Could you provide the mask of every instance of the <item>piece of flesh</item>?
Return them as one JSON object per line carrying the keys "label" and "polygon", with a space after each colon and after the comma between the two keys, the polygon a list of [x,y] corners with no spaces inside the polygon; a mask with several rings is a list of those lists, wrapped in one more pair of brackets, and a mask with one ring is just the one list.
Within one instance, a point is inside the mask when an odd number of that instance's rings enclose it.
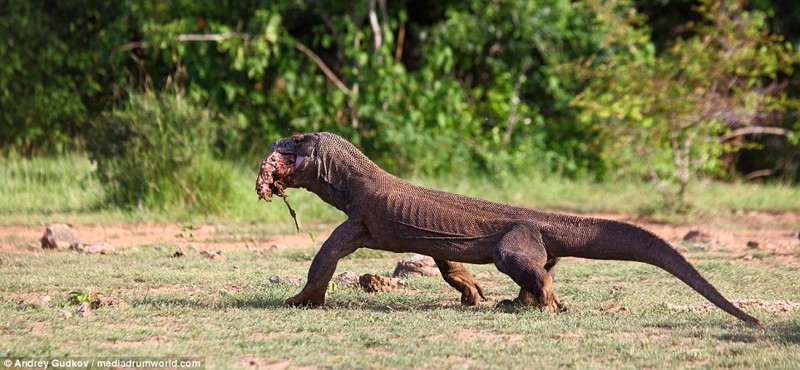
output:
{"label": "piece of flesh", "polygon": [[274,152],[262,161],[259,174],[256,181],[255,189],[259,197],[259,200],[263,199],[270,202],[272,194],[277,194],[282,197],[285,197],[284,191],[285,185],[280,181],[293,173],[296,156]]}
{"label": "piece of flesh", "polygon": [[299,233],[299,225],[297,220],[296,213],[289,204],[284,190],[285,186],[281,180],[292,174],[296,165],[301,164],[302,158],[296,163],[297,156],[284,154],[277,152],[273,152],[266,158],[262,162],[260,171],[256,181],[255,189],[259,197],[259,200],[263,199],[270,203],[272,194],[276,194],[282,198],[288,209],[291,217],[293,218],[297,230]]}

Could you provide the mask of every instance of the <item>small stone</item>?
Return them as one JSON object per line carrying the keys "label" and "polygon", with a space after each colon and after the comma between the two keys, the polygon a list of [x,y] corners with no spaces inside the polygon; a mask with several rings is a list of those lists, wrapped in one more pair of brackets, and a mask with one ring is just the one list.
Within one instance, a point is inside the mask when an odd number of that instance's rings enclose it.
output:
{"label": "small stone", "polygon": [[334,283],[342,285],[359,285],[359,276],[354,272],[350,271],[346,271],[339,274],[334,278]]}
{"label": "small stone", "polygon": [[359,278],[359,283],[364,291],[369,292],[385,292],[392,291],[396,289],[398,285],[398,279],[385,277],[380,276],[368,273],[363,275]]}
{"label": "small stone", "polygon": [[277,275],[269,278],[269,282],[277,284],[283,284],[299,286],[301,282],[301,278],[297,276],[291,275]]}
{"label": "small stone", "polygon": [[752,255],[745,255],[742,259],[746,261],[750,261],[751,260],[754,258]]}
{"label": "small stone", "polygon": [[75,311],[76,314],[83,317],[89,316],[91,313],[90,306],[88,302],[84,302],[77,307]]}
{"label": "small stone", "polygon": [[41,239],[41,247],[44,249],[53,249],[57,250],[62,249],[77,249],[80,244],[79,238],[69,225],[63,224],[52,224],[46,228],[45,232]]}
{"label": "small stone", "polygon": [[416,254],[408,258],[402,260],[398,262],[393,273],[393,277],[408,276],[416,275],[421,276],[442,276],[432,257]]}
{"label": "small stone", "polygon": [[759,243],[751,240],[752,241],[748,241],[746,245],[747,245],[748,248],[755,249],[759,247]]}
{"label": "small stone", "polygon": [[107,243],[94,243],[92,244],[88,244],[83,246],[82,251],[85,254],[105,254],[111,249],[111,245]]}

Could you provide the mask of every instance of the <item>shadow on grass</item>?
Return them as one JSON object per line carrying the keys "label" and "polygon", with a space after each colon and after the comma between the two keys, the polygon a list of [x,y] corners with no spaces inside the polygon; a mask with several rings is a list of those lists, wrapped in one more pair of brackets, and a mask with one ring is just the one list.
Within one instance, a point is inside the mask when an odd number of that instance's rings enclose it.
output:
{"label": "shadow on grass", "polygon": [[770,328],[771,333],[777,338],[780,343],[795,344],[800,344],[800,323],[796,322],[790,322],[786,323],[783,323]]}
{"label": "shadow on grass", "polygon": [[800,323],[796,322],[786,322],[773,325],[766,324],[762,331],[743,333],[745,332],[723,334],[718,336],[718,339],[726,341],[745,343],[754,343],[760,341],[766,340],[778,343],[789,344],[800,344]]}
{"label": "shadow on grass", "polygon": [[[491,311],[501,313],[521,313],[540,310],[534,307],[520,307],[516,306],[510,307],[496,307],[492,302],[486,302],[476,307],[467,307],[455,302],[444,302],[440,301],[434,302],[378,302],[371,300],[339,300],[327,302],[323,307],[299,307],[303,309],[338,310],[362,310],[378,312],[412,312],[446,310],[469,312],[482,312]],[[288,308],[283,301],[290,296],[232,295],[224,295],[215,299],[173,295],[148,297],[142,300],[131,302],[131,306],[151,306],[155,308],[174,307],[183,307],[201,309],[246,308],[263,309],[284,309]]]}
{"label": "shadow on grass", "polygon": [[131,302],[131,306],[151,306],[156,308],[171,307],[182,307],[206,309],[241,308],[275,308],[284,307],[282,298],[273,297],[233,296],[229,295],[215,299],[175,296],[160,296],[148,297],[142,300]]}

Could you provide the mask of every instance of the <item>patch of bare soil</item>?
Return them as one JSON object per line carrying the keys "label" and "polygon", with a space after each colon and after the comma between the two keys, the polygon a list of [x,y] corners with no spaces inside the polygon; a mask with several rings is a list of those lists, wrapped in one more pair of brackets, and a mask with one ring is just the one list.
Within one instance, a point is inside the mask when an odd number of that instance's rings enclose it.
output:
{"label": "patch of bare soil", "polygon": [[514,343],[522,341],[526,336],[519,334],[506,334],[490,330],[470,329],[461,329],[455,335],[461,340],[482,340],[490,342]]}
{"label": "patch of bare soil", "polygon": [[[781,300],[770,301],[744,298],[731,300],[734,305],[745,310],[754,308],[758,308],[771,313],[791,313],[796,311],[800,311],[800,302]],[[696,311],[703,312],[717,309],[718,308],[709,302],[698,302],[687,305],[668,305],[670,309],[681,311]]]}
{"label": "patch of bare soil", "polygon": [[281,332],[274,332],[264,333],[258,332],[260,333],[255,333],[249,336],[248,339],[252,341],[257,341],[273,339],[282,339],[286,337],[287,337],[287,333]]}
{"label": "patch of bare soil", "polygon": [[[190,231],[180,224],[110,224],[108,225],[72,225],[72,229],[80,236],[82,241],[90,244],[107,243],[110,250],[122,247],[163,243],[173,245],[179,248],[196,249],[208,251],[249,250],[266,250],[278,248],[307,247],[317,245],[326,239],[332,229],[317,233],[318,237],[315,241],[308,233],[278,235],[264,239],[264,236],[244,235],[236,234],[236,228],[219,224],[193,225]],[[0,251],[41,251],[40,241],[47,225],[39,226],[0,226]],[[232,234],[237,236],[231,239]]]}
{"label": "patch of bare soil", "polygon": [[152,336],[140,341],[124,340],[113,340],[113,346],[118,347],[126,348],[143,347],[141,346],[157,345],[168,342],[168,338],[165,336]]}
{"label": "patch of bare soil", "polygon": [[235,367],[245,369],[258,369],[273,370],[296,369],[301,369],[305,370],[318,368],[318,367],[293,365],[290,361],[286,360],[272,363],[263,358],[252,356],[247,356],[237,361]]}
{"label": "patch of bare soil", "polygon": [[[737,259],[748,264],[778,264],[782,266],[800,266],[800,212],[775,214],[754,212],[741,212],[698,223],[684,225],[662,224],[638,220],[629,216],[617,214],[601,214],[585,215],[631,222],[652,231],[673,244],[680,250],[701,249],[718,255],[723,258]],[[180,224],[112,224],[108,225],[71,225],[84,243],[109,243],[111,249],[136,245],[164,243],[180,248],[210,251],[248,250],[261,251],[274,249],[318,246],[329,236],[333,226],[327,227],[314,239],[307,233],[296,233],[267,237],[260,235],[250,235],[236,227],[217,224],[195,225],[188,229]],[[0,251],[41,251],[40,240],[47,225],[36,226],[0,226]]]}
{"label": "patch of bare soil", "polygon": [[114,297],[107,297],[100,295],[95,296],[90,305],[92,309],[99,309],[105,307],[112,307],[127,308],[128,304],[120,298]]}

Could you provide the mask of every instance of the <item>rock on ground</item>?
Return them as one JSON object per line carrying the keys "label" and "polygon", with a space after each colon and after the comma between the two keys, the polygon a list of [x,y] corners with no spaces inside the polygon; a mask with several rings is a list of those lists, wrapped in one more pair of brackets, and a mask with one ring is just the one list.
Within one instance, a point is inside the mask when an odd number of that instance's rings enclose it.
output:
{"label": "rock on ground", "polygon": [[85,302],[81,304],[76,308],[75,313],[80,316],[85,317],[91,315],[91,313],[90,306],[88,302]]}
{"label": "rock on ground", "polygon": [[414,275],[425,276],[442,276],[432,257],[416,254],[408,258],[402,260],[398,262],[393,273],[393,277],[410,276]]}
{"label": "rock on ground", "polygon": [[359,285],[359,276],[355,272],[349,271],[345,271],[335,276],[334,281],[336,284],[345,285]]}
{"label": "rock on ground", "polygon": [[52,224],[47,227],[44,234],[41,239],[41,246],[45,249],[76,249],[80,246],[80,241],[77,235],[68,224]]}
{"label": "rock on ground", "polygon": [[396,289],[398,285],[398,279],[385,277],[380,276],[368,273],[363,275],[359,278],[359,283],[364,291],[369,292],[385,292],[392,291]]}

